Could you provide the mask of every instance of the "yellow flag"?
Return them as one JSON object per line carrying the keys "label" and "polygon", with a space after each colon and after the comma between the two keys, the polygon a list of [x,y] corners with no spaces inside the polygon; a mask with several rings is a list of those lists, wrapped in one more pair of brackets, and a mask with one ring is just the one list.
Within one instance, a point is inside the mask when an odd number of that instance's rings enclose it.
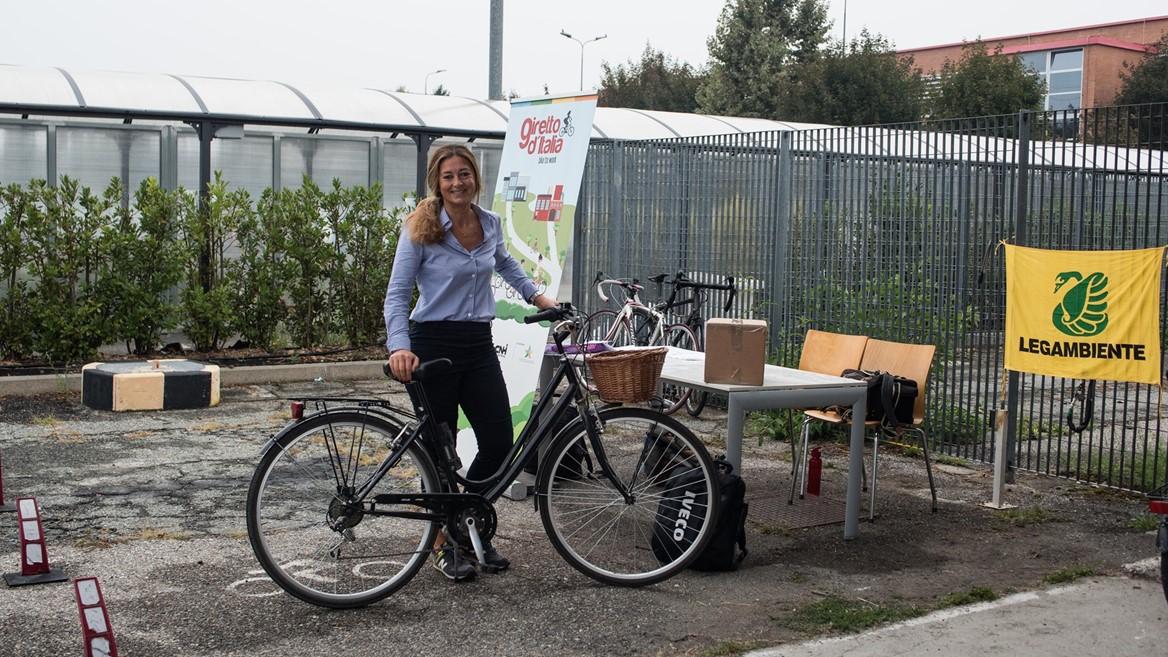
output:
{"label": "yellow flag", "polygon": [[1006,245],[1006,272],[1007,280],[1005,368],[1012,370],[1077,379],[1097,379],[1159,384],[1161,379],[1161,345],[1159,320],[1161,277],[1164,247],[1117,251],[1060,251]]}

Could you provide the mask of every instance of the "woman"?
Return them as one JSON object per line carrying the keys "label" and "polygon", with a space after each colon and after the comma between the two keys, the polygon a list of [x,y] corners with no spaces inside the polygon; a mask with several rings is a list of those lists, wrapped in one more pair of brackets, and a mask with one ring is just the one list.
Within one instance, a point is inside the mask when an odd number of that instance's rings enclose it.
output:
{"label": "woman", "polygon": [[[390,370],[399,381],[408,382],[419,362],[448,357],[454,365],[449,374],[423,385],[437,419],[457,431],[457,410],[461,406],[474,431],[479,450],[467,473],[468,480],[484,480],[499,468],[513,444],[512,412],[490,329],[496,306],[491,285],[492,272],[496,272],[527,301],[542,310],[557,305],[555,299],[537,293],[537,288],[506,249],[500,217],[473,204],[481,188],[481,178],[474,156],[464,145],[446,145],[432,152],[427,171],[427,183],[431,192],[407,218],[398,245],[384,305]],[[440,532],[435,547],[434,565],[447,578],[457,581],[473,577],[477,571]],[[487,564],[497,570],[505,569],[510,563],[488,543],[483,546]],[[407,314],[415,283],[420,293],[412,314]]]}

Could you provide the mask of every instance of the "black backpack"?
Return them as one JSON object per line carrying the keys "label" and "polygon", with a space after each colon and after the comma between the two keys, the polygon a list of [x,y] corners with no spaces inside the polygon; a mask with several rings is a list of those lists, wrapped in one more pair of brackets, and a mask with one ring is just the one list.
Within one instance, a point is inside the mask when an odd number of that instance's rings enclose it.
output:
{"label": "black backpack", "polygon": [[[866,421],[885,421],[894,425],[911,424],[913,420],[913,411],[918,393],[918,385],[916,381],[886,372],[851,369],[846,369],[840,374],[844,378],[865,381],[867,385],[867,406]],[[851,419],[851,407],[835,407],[838,413],[846,420]]]}
{"label": "black backpack", "polygon": [[[696,493],[688,488],[689,484],[696,484],[702,480],[701,470],[697,468],[680,469],[669,478],[664,487],[667,492],[658,504],[657,519],[650,544],[656,557],[663,563],[671,561],[691,546],[706,521],[706,517],[693,511],[708,508],[705,492]],[[748,506],[744,500],[745,486],[742,478],[732,472],[732,466],[723,459],[717,459],[716,473],[721,506],[717,524],[705,549],[689,566],[694,569],[705,571],[722,571],[735,570],[747,553],[745,545],[745,520]],[[736,553],[736,543],[741,552]]]}
{"label": "black backpack", "polygon": [[711,539],[702,553],[690,564],[690,568],[701,571],[732,571],[737,569],[739,564],[747,555],[745,527],[749,504],[745,501],[745,484],[742,478],[733,472],[733,465],[721,458],[715,461],[720,493],[720,508],[718,521]]}

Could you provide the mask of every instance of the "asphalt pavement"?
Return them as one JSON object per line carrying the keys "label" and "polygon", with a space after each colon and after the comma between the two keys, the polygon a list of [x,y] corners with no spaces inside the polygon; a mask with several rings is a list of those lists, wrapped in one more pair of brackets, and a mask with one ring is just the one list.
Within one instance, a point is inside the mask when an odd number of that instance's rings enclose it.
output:
{"label": "asphalt pavement", "polygon": [[[789,469],[786,444],[751,440],[744,451],[744,473],[752,503],[747,533],[751,554],[736,573],[685,573],[655,586],[631,590],[598,584],[570,568],[551,547],[530,501],[500,500],[497,545],[515,564],[508,573],[454,586],[428,567],[390,599],[360,610],[332,611],[305,605],[280,592],[263,574],[248,544],[242,510],[248,482],[265,440],[288,420],[288,397],[299,395],[380,395],[404,403],[404,394],[382,380],[344,382],[307,380],[301,383],[225,387],[219,408],[118,414],[84,409],[73,394],[15,400],[0,396],[0,442],[6,496],[35,495],[42,510],[50,562],[71,577],[100,577],[122,657],[236,657],[340,654],[363,657],[437,653],[446,656],[735,655],[745,646],[782,646],[771,654],[1040,655],[1047,644],[1064,655],[1164,655],[1167,604],[1150,581],[1099,577],[1061,592],[1043,586],[1043,575],[1084,562],[1105,575],[1152,553],[1152,537],[1128,527],[1135,501],[1071,489],[1066,482],[1020,474],[1010,500],[1047,511],[1037,526],[1005,519],[979,506],[988,493],[988,469],[953,467],[937,473],[942,509],[931,515],[921,461],[882,452],[880,519],[862,526],[857,541],[843,542],[839,523],[793,528],[780,523],[782,514],[811,505],[786,506]],[[1001,592],[1038,590],[985,607],[964,608],[854,638],[807,644],[800,641],[825,630],[797,629],[788,619],[826,594],[934,608],[945,595],[984,585]],[[0,657],[53,657],[82,654],[78,612],[68,583],[0,589]],[[20,568],[14,517],[0,513],[0,573]],[[725,427],[725,415],[712,408],[690,424],[716,453]],[[842,495],[844,453],[826,444],[825,495]],[[857,653],[871,645],[885,646],[883,652]]]}

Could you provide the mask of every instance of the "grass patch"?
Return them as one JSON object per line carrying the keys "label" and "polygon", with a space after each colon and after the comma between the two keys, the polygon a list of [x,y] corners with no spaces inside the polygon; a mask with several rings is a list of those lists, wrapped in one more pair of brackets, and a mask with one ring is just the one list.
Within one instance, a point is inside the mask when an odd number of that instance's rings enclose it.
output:
{"label": "grass patch", "polygon": [[[759,446],[764,440],[783,441],[788,442],[800,432],[804,416],[800,409],[773,409],[764,411],[754,412],[748,415],[747,424],[750,431],[757,434]],[[847,436],[845,432],[839,431],[837,426],[827,422],[813,421],[809,426],[810,440],[814,442],[837,440],[841,434]]]}
{"label": "grass patch", "polygon": [[1168,459],[1168,450],[1158,447],[1154,452],[1142,453],[1117,453],[1113,459],[1109,453],[1096,450],[1090,453],[1082,452],[1075,456],[1065,455],[1061,458],[1059,474],[1081,480],[1143,492],[1151,491],[1165,484],[1165,464]]}
{"label": "grass patch", "polygon": [[220,422],[211,421],[197,424],[192,427],[192,430],[196,432],[203,433],[219,431],[227,427],[228,426]]}
{"label": "grass patch", "polygon": [[85,442],[86,438],[80,432],[68,430],[64,430],[59,428],[54,428],[48,433],[47,437],[61,444],[70,445],[79,444]]}
{"label": "grass patch", "polygon": [[1053,572],[1043,577],[1043,581],[1048,584],[1062,584],[1071,582],[1082,578],[1095,576],[1099,573],[1093,568],[1085,566],[1071,566]]}
{"label": "grass patch", "polygon": [[115,545],[118,541],[106,533],[94,533],[90,532],[74,538],[70,542],[75,547],[85,549],[106,549]]}
{"label": "grass patch", "polygon": [[996,592],[987,587],[972,587],[967,591],[952,593],[941,599],[940,608],[954,607],[995,600],[1000,597]]}
{"label": "grass patch", "polygon": [[699,657],[735,657],[751,650],[761,647],[764,643],[756,641],[748,641],[726,640],[706,649],[699,653]]}
{"label": "grass patch", "polygon": [[789,528],[780,525],[760,522],[755,520],[747,520],[755,530],[764,535],[768,535],[787,536],[791,533]]}
{"label": "grass patch", "polygon": [[32,422],[33,425],[42,426],[54,426],[60,422],[59,420],[50,416],[38,416],[33,419]]}
{"label": "grass patch", "polygon": [[117,542],[124,543],[134,541],[161,540],[187,540],[193,537],[191,533],[186,531],[161,528],[145,528],[134,533],[119,538]]}
{"label": "grass patch", "polygon": [[1059,522],[1063,519],[1051,512],[1041,507],[1025,507],[1001,511],[994,516],[997,521],[1017,527],[1024,527],[1054,522]]}
{"label": "grass patch", "polygon": [[922,615],[926,611],[914,606],[882,605],[860,600],[850,600],[835,596],[829,596],[824,599],[798,609],[788,621],[792,628],[809,632],[826,632],[855,633],[875,626],[897,622]]}
{"label": "grass patch", "polygon": [[1152,531],[1157,529],[1159,525],[1159,516],[1145,512],[1133,517],[1128,520],[1127,524],[1128,528],[1142,532]]}
{"label": "grass patch", "polygon": [[940,464],[958,467],[969,467],[969,462],[964,459],[944,454],[938,454],[933,457],[934,462]]}
{"label": "grass patch", "polygon": [[923,458],[923,451],[920,447],[912,446],[902,446],[900,449],[902,455],[911,458]]}

